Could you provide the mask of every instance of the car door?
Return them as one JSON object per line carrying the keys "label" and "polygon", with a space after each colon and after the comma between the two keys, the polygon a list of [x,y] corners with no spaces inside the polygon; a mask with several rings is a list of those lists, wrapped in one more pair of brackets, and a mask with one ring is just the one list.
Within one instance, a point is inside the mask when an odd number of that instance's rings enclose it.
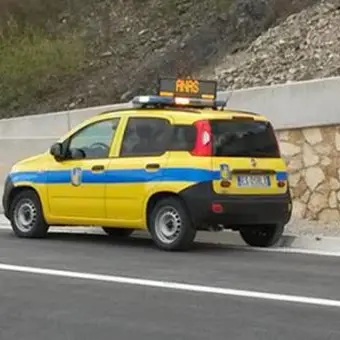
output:
{"label": "car door", "polygon": [[120,119],[118,118],[111,118],[94,122],[82,128],[74,134],[63,143],[67,157],[66,159],[58,162],[53,158],[49,167],[49,171],[47,175],[47,190],[51,219],[60,223],[90,224],[99,223],[105,219],[105,198],[106,172],[108,167],[110,152],[115,141],[116,133]]}
{"label": "car door", "polygon": [[130,116],[127,121],[125,130],[122,139],[121,147],[117,157],[110,159],[107,181],[108,185],[106,191],[106,205],[108,218],[116,226],[122,225],[136,227],[141,226],[145,201],[152,190],[157,183],[162,180],[169,155],[167,148],[167,142],[171,132],[171,117],[166,115],[158,116],[143,116],[142,113],[137,116]]}

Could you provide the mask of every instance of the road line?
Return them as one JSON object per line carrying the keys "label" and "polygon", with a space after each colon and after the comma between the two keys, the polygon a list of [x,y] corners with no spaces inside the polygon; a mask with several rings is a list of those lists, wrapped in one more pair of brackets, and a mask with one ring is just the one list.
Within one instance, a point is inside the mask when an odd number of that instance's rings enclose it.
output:
{"label": "road line", "polygon": [[87,280],[106,282],[125,284],[142,286],[175,290],[230,296],[235,296],[249,298],[261,299],[312,305],[332,307],[340,308],[340,301],[338,300],[325,299],[310,297],[260,292],[257,291],[241,290],[191,284],[165,281],[151,280],[147,279],[126,277],[110,275],[105,275],[70,271],[24,266],[19,266],[0,263],[0,270],[33,274],[37,274],[49,276],[54,276]]}
{"label": "road line", "polygon": [[0,137],[0,141],[3,140],[47,140],[59,140],[60,138],[60,136],[19,136],[21,137],[17,136],[19,137]]}
{"label": "road line", "polygon": [[[60,233],[73,234],[77,234],[82,235],[90,233],[92,235],[107,235],[101,229],[101,228],[89,226],[87,227],[51,227],[49,231],[49,233]],[[3,230],[8,230],[12,231],[12,228],[9,226],[0,224],[0,231]]]}
{"label": "road line", "polygon": [[257,248],[251,247],[247,248],[245,247],[241,249],[243,249],[250,250],[248,251],[269,252],[288,253],[295,254],[316,255],[321,256],[336,257],[340,257],[340,252],[338,251],[331,252],[331,251],[318,250],[297,248],[288,248],[284,247],[278,248]]}

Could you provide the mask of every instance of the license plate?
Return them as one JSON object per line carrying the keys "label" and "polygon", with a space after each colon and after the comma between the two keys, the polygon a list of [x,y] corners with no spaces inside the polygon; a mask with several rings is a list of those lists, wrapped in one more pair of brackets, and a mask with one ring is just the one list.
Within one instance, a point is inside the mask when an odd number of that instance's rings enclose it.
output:
{"label": "license plate", "polygon": [[247,176],[238,176],[237,180],[238,182],[238,186],[241,187],[269,187],[270,185],[270,180],[269,176],[254,176],[256,175],[250,176],[251,175]]}

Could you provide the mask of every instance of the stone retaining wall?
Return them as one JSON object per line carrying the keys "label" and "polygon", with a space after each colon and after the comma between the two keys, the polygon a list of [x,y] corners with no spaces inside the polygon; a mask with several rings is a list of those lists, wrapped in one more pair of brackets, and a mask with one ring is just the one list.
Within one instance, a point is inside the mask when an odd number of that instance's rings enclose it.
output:
{"label": "stone retaining wall", "polygon": [[340,125],[333,126],[276,131],[280,142],[281,151],[286,160],[288,165],[291,190],[294,201],[293,213],[296,217],[322,221],[327,222],[340,221],[340,160],[339,156],[340,146]]}

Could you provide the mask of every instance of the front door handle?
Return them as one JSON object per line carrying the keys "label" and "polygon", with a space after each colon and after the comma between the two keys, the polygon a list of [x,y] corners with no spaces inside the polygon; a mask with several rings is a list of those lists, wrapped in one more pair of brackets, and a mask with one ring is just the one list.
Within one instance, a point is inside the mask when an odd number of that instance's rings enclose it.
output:
{"label": "front door handle", "polygon": [[160,168],[160,164],[156,163],[150,163],[146,165],[146,169],[149,170],[158,170]]}
{"label": "front door handle", "polygon": [[92,172],[104,171],[105,167],[104,169],[104,165],[94,165],[91,169]]}

